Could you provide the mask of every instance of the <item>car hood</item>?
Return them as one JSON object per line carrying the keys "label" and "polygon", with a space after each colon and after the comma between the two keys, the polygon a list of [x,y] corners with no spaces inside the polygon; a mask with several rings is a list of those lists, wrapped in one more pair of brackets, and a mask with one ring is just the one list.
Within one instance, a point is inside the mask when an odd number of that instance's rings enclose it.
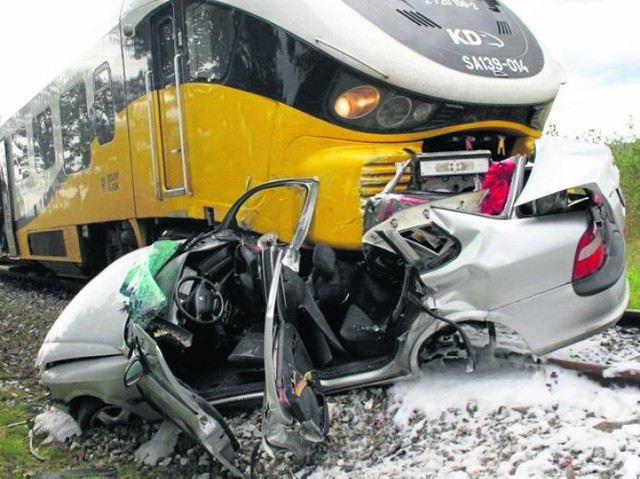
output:
{"label": "car hood", "polygon": [[40,365],[60,361],[121,354],[127,349],[124,340],[124,329],[128,314],[124,309],[125,298],[119,291],[125,277],[137,259],[144,255],[147,248],[142,248],[126,255],[110,265],[83,288],[68,305],[55,322],[48,333],[39,352],[36,364]]}

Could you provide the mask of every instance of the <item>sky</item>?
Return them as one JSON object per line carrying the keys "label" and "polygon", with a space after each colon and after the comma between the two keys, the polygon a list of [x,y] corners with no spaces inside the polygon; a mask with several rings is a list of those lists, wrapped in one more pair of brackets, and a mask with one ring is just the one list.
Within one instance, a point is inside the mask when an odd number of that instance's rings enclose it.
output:
{"label": "sky", "polygon": [[[505,4],[518,14],[564,68],[567,82],[560,91],[549,119],[563,135],[576,136],[593,129],[607,136],[628,136],[630,132],[640,137],[640,40],[637,31],[637,0],[504,0]],[[17,2],[3,2],[0,35],[2,58],[0,69],[0,117],[5,119],[26,102],[87,48],[96,34],[108,30],[107,19],[114,17],[119,10],[121,0],[21,0]],[[630,117],[633,121],[633,131],[628,130]],[[37,35],[24,35],[25,32],[37,32]]]}
{"label": "sky", "polygon": [[567,83],[562,87],[556,99],[549,122],[556,125],[561,133],[570,136],[581,134],[590,129],[600,130],[603,134],[611,136],[616,133],[621,136],[629,136],[628,120],[633,117],[633,135],[640,136],[640,41],[638,35],[638,0],[506,0],[506,4],[521,17],[533,32],[549,50],[565,71]]}

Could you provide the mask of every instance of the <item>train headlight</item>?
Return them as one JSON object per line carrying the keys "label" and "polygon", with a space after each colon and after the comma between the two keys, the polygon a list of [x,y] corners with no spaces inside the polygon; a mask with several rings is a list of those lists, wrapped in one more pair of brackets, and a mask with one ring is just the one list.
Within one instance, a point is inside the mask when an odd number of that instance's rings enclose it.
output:
{"label": "train headlight", "polygon": [[[319,83],[319,96],[313,101],[307,103],[301,102],[302,107],[313,106],[311,112],[320,117],[343,127],[365,132],[388,133],[407,133],[427,130],[461,121],[461,119],[451,118],[451,110],[459,117],[458,105],[453,105],[447,111],[443,110],[444,105],[439,100],[412,92],[359,75],[340,70],[331,77]],[[322,91],[322,85],[330,86],[328,91]]]}
{"label": "train headlight", "polygon": [[421,103],[415,106],[412,116],[414,120],[418,122],[423,122],[429,118],[434,109],[433,105],[429,103]]}
{"label": "train headlight", "polygon": [[377,116],[378,123],[382,126],[388,128],[396,127],[403,123],[406,120],[410,113],[412,108],[412,103],[410,99],[404,96],[397,96],[392,98],[383,104],[378,111]]}
{"label": "train headlight", "polygon": [[334,109],[337,115],[346,119],[355,119],[364,117],[377,107],[380,100],[380,93],[376,88],[369,86],[360,86],[349,90],[337,98],[334,104]]}

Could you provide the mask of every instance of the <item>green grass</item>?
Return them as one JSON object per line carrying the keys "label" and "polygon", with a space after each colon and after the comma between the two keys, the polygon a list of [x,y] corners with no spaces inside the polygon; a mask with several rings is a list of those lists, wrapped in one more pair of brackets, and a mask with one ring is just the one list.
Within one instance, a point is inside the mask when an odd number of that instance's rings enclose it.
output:
{"label": "green grass", "polygon": [[[85,469],[93,467],[107,467],[103,464],[94,464],[90,461],[79,461],[75,453],[69,449],[68,444],[54,443],[46,445],[40,444],[46,435],[41,434],[33,438],[33,444],[39,455],[46,460],[40,461],[31,453],[29,445],[29,431],[33,424],[33,420],[46,400],[44,391],[38,391],[35,395],[31,392],[27,393],[21,387],[4,386],[0,391],[0,478],[24,479],[33,478],[39,473],[67,471],[80,468]],[[134,464],[117,465],[119,477],[141,477]]]}
{"label": "green grass", "polygon": [[23,409],[16,406],[15,408],[9,409],[0,409],[0,463],[7,464],[15,458],[21,455],[24,451],[24,440],[27,434],[27,426],[19,423],[26,421],[30,418]]}
{"label": "green grass", "polygon": [[636,239],[627,242],[627,248],[628,256],[627,260],[628,274],[631,290],[631,296],[628,308],[633,309],[640,310],[640,255],[638,252],[640,249],[640,240]]}
{"label": "green grass", "polygon": [[[41,445],[47,434],[40,434],[33,439],[33,446],[45,460],[40,462],[31,452],[29,445],[29,430],[33,425],[33,420],[40,410],[46,399],[44,390],[26,392],[22,388],[4,384],[0,391],[0,478],[31,479],[42,473],[60,473],[64,471],[72,471],[98,469],[116,469],[119,479],[135,479],[143,477],[152,479],[178,477],[195,477],[197,472],[195,464],[189,465],[194,470],[187,473],[185,468],[179,469],[174,473],[173,469],[159,468],[143,473],[133,460],[113,460],[99,457],[94,459],[83,457],[77,451],[71,451],[69,444],[55,443]],[[88,479],[95,477],[89,474],[81,476]]]}
{"label": "green grass", "polygon": [[632,143],[610,145],[621,173],[621,185],[627,202],[626,209],[627,213],[626,224],[627,258],[628,274],[631,287],[631,296],[629,308],[634,309],[640,309],[640,139]]}
{"label": "green grass", "polygon": [[[43,463],[30,453],[28,435],[32,420],[35,415],[32,404],[28,404],[21,389],[2,389],[0,393],[0,477],[10,477],[14,478],[33,477],[35,471],[43,470]],[[46,447],[39,451],[46,460],[46,467],[62,467],[73,462],[68,448],[58,444]]]}

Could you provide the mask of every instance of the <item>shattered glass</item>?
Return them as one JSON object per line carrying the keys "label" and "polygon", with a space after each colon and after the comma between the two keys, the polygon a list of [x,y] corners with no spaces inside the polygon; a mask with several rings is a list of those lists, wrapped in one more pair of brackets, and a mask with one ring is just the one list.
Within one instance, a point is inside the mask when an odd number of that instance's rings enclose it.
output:
{"label": "shattered glass", "polygon": [[155,276],[177,250],[180,244],[178,241],[161,240],[154,243],[149,249],[146,254],[139,259],[128,272],[120,289],[120,293],[129,299],[127,309],[133,322],[145,328],[157,313],[168,304],[167,298],[155,280]]}

